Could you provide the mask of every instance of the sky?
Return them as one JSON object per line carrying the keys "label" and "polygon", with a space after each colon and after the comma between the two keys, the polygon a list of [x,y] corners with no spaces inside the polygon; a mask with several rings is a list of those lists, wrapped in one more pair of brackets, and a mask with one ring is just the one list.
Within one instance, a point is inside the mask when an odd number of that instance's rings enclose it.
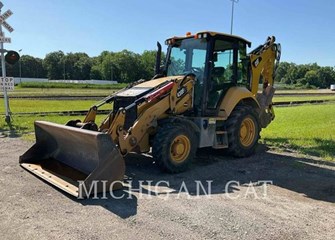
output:
{"label": "sky", "polygon": [[[157,40],[163,44],[166,39],[173,36],[183,36],[188,32],[194,33],[200,31],[207,30],[230,33],[231,24],[232,0],[171,0],[167,1],[153,0],[48,0],[0,0],[3,4],[2,13],[9,9],[14,13],[6,20],[15,30],[11,33],[4,29],[5,36],[11,38],[12,43],[3,45],[8,50],[21,50],[22,55],[26,54],[36,57],[44,58],[47,53],[60,50],[66,53],[73,52],[84,52],[93,57],[106,50],[116,52],[125,49],[141,54],[144,50],[155,50]],[[234,11],[233,34],[247,39],[253,43],[250,51],[264,42],[269,35],[274,35],[282,47],[282,61],[293,62],[299,64],[317,63],[322,66],[335,66],[335,0],[240,0],[235,4]]]}

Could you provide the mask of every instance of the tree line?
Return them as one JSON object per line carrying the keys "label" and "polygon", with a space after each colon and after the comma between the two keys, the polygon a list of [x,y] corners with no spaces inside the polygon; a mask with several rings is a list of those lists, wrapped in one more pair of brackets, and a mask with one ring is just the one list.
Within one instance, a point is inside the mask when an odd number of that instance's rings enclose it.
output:
{"label": "tree line", "polygon": [[297,87],[314,88],[329,88],[331,84],[335,84],[335,68],[328,66],[323,67],[316,64],[318,63],[306,64],[301,64],[299,65],[294,63],[282,62],[278,67],[274,81],[286,84],[293,85]]}
{"label": "tree line", "polygon": [[[21,56],[20,62],[12,66],[7,66],[7,70],[8,76],[34,78],[46,78],[54,80],[62,79],[81,80],[88,80],[92,79],[101,80],[115,80],[121,83],[127,83],[135,81],[139,79],[151,79],[154,74],[156,51],[144,51],[141,55],[128,50],[124,50],[119,52],[114,52],[104,51],[98,56],[94,57],[90,57],[85,53],[65,53],[61,51],[52,52],[47,54],[44,59],[36,58],[32,56],[26,55]],[[324,67],[320,66],[316,63],[308,64],[299,64],[284,62],[280,62],[274,81],[299,87],[313,88],[311,87],[322,88],[329,88],[330,84],[335,84],[335,68],[328,66]]]}
{"label": "tree line", "polygon": [[20,61],[13,66],[7,65],[7,75],[9,76],[27,78],[47,78],[51,80],[89,80],[93,79],[98,80],[115,80],[121,83],[127,83],[142,79],[150,79],[153,77],[154,73],[156,58],[156,51],[145,51],[141,54],[139,54],[126,50],[118,52],[113,52],[103,51],[98,57],[90,57],[85,53],[65,53],[61,51],[52,52],[47,54],[44,59],[33,57],[29,55],[25,55],[21,56]]}

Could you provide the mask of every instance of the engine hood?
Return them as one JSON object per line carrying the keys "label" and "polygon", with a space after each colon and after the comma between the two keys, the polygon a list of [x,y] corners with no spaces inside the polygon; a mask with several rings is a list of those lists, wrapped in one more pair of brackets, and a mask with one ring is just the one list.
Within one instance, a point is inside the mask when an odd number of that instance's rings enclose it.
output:
{"label": "engine hood", "polygon": [[175,80],[179,81],[183,79],[185,77],[182,75],[178,76],[172,76],[164,77],[147,81],[144,82],[133,87],[136,88],[154,88],[158,86],[167,81],[171,80]]}

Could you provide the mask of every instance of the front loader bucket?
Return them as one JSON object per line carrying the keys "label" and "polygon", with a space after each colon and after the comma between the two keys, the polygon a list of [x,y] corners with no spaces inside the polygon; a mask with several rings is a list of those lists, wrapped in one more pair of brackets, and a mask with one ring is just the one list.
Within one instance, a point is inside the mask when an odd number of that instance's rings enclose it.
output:
{"label": "front loader bucket", "polygon": [[36,143],[26,152],[20,158],[20,165],[24,168],[48,182],[74,196],[79,197],[85,197],[96,192],[102,192],[121,188],[125,170],[125,163],[116,146],[108,134],[71,127],[43,121],[35,121],[35,127]]}

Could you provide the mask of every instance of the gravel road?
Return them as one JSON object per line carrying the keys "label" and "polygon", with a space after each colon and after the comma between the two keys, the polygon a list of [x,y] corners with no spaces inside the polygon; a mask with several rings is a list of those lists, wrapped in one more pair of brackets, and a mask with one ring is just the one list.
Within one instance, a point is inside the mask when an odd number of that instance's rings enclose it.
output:
{"label": "gravel road", "polygon": [[[126,159],[127,171],[127,183],[124,189],[114,192],[114,197],[107,195],[107,199],[94,199],[78,200],[60,191],[24,170],[18,165],[18,158],[33,144],[17,138],[0,138],[0,239],[286,239],[335,239],[335,163],[299,156],[293,153],[278,153],[267,150],[261,145],[256,154],[250,158],[238,159],[222,156],[221,152],[205,151],[198,152],[197,160],[188,172],[173,175],[160,173],[150,156],[138,155],[131,155]],[[265,184],[265,180],[270,182]]]}

